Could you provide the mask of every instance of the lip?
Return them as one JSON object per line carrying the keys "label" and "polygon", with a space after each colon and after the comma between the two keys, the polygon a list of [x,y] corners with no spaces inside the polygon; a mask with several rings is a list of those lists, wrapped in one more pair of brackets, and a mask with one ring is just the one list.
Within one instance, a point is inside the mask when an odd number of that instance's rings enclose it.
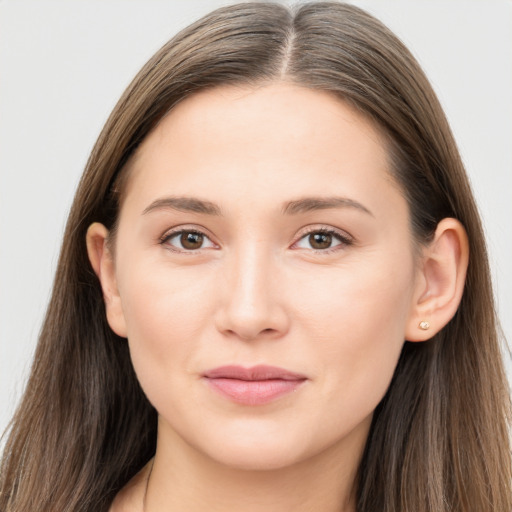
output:
{"label": "lip", "polygon": [[247,368],[240,366],[231,365],[211,369],[204,373],[203,377],[212,389],[230,400],[240,404],[249,405],[262,405],[273,401],[298,389],[307,379],[305,375],[289,371],[278,367],[262,365]]}

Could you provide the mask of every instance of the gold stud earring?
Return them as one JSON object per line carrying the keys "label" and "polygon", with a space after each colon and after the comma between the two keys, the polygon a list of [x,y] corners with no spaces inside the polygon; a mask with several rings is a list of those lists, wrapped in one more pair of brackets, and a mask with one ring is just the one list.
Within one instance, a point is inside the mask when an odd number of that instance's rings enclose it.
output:
{"label": "gold stud earring", "polygon": [[421,321],[419,324],[419,328],[423,330],[428,330],[430,327],[430,323],[427,321]]}

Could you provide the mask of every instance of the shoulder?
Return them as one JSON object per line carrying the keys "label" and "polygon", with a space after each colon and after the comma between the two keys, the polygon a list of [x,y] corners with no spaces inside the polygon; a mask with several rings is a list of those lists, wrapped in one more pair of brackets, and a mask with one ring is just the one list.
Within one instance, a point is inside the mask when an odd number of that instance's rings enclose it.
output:
{"label": "shoulder", "polygon": [[143,512],[143,503],[147,480],[151,469],[152,461],[150,461],[126,484],[116,496],[108,512]]}

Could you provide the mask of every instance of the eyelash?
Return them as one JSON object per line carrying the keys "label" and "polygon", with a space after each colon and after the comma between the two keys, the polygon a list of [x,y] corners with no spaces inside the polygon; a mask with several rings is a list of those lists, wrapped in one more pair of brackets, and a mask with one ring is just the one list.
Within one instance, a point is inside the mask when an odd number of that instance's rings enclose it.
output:
{"label": "eyelash", "polygon": [[314,228],[302,233],[298,240],[294,242],[293,246],[297,245],[300,241],[309,236],[313,234],[319,234],[330,235],[340,243],[336,245],[325,249],[309,249],[313,252],[319,254],[328,254],[339,250],[343,247],[347,247],[353,244],[353,239],[346,234],[330,228]]}
{"label": "eyelash", "polygon": [[169,244],[169,240],[182,234],[187,233],[194,234],[202,236],[211,241],[209,237],[203,232],[199,230],[190,228],[191,229],[179,229],[174,231],[166,232],[160,239],[160,244],[165,246],[170,250],[182,254],[190,254],[197,253],[201,252],[201,248],[196,250],[190,249],[189,250],[176,248]]}
{"label": "eyelash", "polygon": [[[296,242],[293,243],[292,247],[296,245],[305,238],[313,234],[321,234],[330,235],[340,243],[336,245],[325,249],[310,249],[312,252],[320,254],[328,254],[340,250],[341,246],[346,247],[354,244],[351,237],[336,230],[327,228],[314,228],[302,233]],[[166,245],[171,251],[183,254],[192,254],[201,252],[202,248],[196,249],[181,249],[173,247],[168,243],[170,239],[186,233],[196,234],[207,238],[213,244],[208,236],[203,232],[199,230],[190,228],[192,229],[181,229],[174,231],[166,232],[160,239],[160,245]]]}

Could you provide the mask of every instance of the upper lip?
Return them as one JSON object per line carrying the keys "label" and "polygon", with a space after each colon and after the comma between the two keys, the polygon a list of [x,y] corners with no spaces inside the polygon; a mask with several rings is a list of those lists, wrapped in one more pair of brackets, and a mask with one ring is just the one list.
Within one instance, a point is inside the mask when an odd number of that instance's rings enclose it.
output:
{"label": "upper lip", "polygon": [[228,365],[219,367],[206,371],[203,375],[207,378],[218,378],[233,379],[249,381],[273,380],[277,379],[286,380],[304,380],[307,378],[305,375],[289,371],[285,369],[273,366],[263,365],[259,365],[247,368],[235,365]]}

